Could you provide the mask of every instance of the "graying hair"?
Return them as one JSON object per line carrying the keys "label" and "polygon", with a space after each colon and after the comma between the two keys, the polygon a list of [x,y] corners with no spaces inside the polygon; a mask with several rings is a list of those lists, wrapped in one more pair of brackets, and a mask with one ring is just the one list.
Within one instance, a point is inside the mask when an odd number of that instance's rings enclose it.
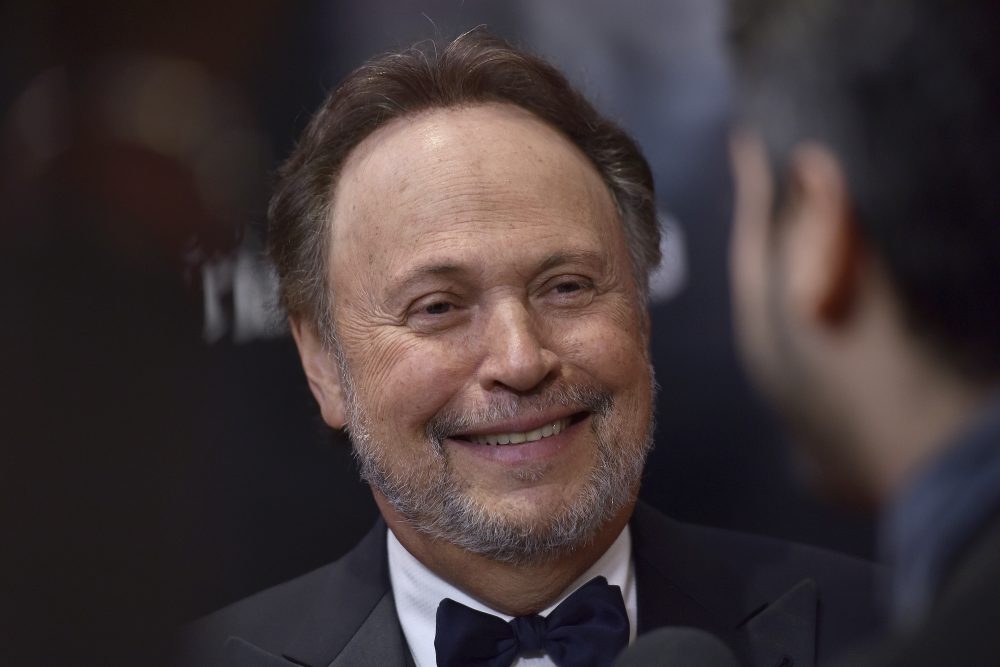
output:
{"label": "graying hair", "polygon": [[375,57],[349,75],[314,115],[289,158],[279,170],[275,192],[270,203],[268,245],[280,281],[280,302],[290,317],[306,320],[328,335],[331,330],[332,291],[327,279],[333,190],[346,158],[365,138],[394,119],[429,110],[489,103],[507,103],[526,109],[564,135],[586,155],[603,178],[616,205],[628,247],[634,279],[640,294],[647,298],[650,273],[660,264],[660,230],[657,222],[651,170],[634,141],[623,130],[599,114],[565,77],[544,60],[519,50],[478,28],[441,47],[429,41],[404,50]]}

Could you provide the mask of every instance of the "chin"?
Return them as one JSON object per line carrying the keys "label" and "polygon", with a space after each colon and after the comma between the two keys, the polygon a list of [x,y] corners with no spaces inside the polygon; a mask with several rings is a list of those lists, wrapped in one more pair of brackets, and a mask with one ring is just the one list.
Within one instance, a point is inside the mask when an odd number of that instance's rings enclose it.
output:
{"label": "chin", "polygon": [[527,529],[541,529],[555,516],[567,513],[579,513],[587,501],[582,485],[575,485],[570,490],[561,484],[549,482],[536,484],[497,496],[473,499],[473,503],[499,520],[515,525],[522,525]]}
{"label": "chin", "polygon": [[539,563],[560,557],[593,543],[621,511],[621,503],[614,507],[601,504],[587,488],[581,487],[571,497],[547,485],[501,498],[473,498],[464,494],[450,498],[441,517],[445,521],[427,527],[426,533],[436,538],[446,540],[466,550],[500,562],[515,564]]}

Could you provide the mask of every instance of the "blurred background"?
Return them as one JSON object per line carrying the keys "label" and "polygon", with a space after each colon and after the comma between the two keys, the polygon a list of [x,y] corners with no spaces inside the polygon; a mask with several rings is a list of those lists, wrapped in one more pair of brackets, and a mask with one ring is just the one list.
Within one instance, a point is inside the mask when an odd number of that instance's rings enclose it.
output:
{"label": "blurred background", "polygon": [[273,306],[274,280],[262,257],[270,175],[325,94],[351,69],[372,54],[426,38],[448,38],[479,24],[555,62],[606,112],[637,137],[655,171],[666,260],[655,281],[653,354],[660,384],[657,440],[641,496],[676,518],[797,540],[870,557],[873,533],[868,522],[817,504],[797,483],[777,428],[748,389],[730,342],[726,258],[731,199],[725,140],[728,102],[723,0],[515,1],[455,0],[98,2],[13,0],[0,7],[0,334],[2,431],[0,519],[4,528],[0,573],[0,663],[11,664],[155,664],[164,654],[164,629],[337,558],[366,531],[377,513],[342,438],[325,430],[302,376],[291,340]]}

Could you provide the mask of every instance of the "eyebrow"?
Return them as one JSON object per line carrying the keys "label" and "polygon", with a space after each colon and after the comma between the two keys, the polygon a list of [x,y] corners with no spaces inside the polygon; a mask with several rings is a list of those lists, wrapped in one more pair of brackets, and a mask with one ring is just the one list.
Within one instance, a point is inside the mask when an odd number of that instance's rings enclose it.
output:
{"label": "eyebrow", "polygon": [[537,268],[537,272],[541,273],[565,264],[578,264],[601,265],[605,263],[605,258],[603,254],[598,252],[587,250],[573,250],[554,253],[545,259]]}
{"label": "eyebrow", "polygon": [[407,272],[393,287],[397,290],[403,289],[414,283],[429,277],[439,277],[443,276],[448,277],[460,274],[465,273],[466,269],[461,266],[454,264],[432,264],[418,267]]}

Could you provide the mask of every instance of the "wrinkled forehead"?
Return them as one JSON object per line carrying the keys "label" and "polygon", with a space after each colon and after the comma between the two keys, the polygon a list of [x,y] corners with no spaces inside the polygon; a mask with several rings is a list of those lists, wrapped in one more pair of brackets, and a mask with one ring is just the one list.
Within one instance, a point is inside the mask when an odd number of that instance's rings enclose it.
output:
{"label": "wrinkled forehead", "polygon": [[331,226],[333,255],[365,253],[391,239],[397,246],[447,234],[451,226],[472,222],[480,226],[531,224],[551,215],[606,218],[608,225],[618,225],[618,217],[610,192],[592,162],[562,134],[523,108],[507,104],[485,104],[476,106],[438,109],[393,120],[364,140],[346,160],[334,190]]}

